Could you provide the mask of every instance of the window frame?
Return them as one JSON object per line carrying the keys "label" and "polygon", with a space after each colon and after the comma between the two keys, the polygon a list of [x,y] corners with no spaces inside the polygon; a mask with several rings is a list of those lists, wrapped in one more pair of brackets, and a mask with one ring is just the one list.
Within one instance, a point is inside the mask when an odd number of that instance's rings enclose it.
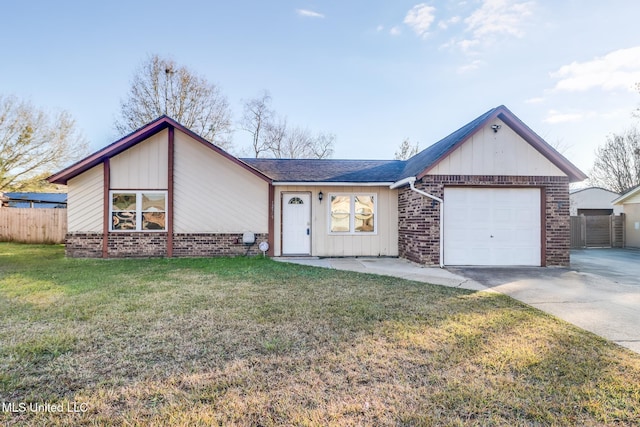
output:
{"label": "window frame", "polygon": [[[327,208],[327,231],[329,235],[369,236],[378,234],[378,193],[359,193],[329,193],[327,199],[328,199]],[[373,231],[359,231],[355,230],[356,218],[355,206],[357,197],[373,197],[373,214],[374,216]],[[332,231],[332,197],[349,197],[350,201],[349,222],[349,231]]]}
{"label": "window frame", "polygon": [[[168,190],[144,190],[122,189],[109,190],[109,214],[107,219],[109,226],[109,232],[118,233],[126,232],[137,233],[145,232],[154,233],[167,233],[167,228],[166,227],[168,211]],[[114,211],[113,206],[113,198],[114,194],[135,194],[136,202],[135,217],[136,225],[136,229],[114,229],[112,216]],[[142,229],[142,215],[143,213],[142,206],[143,195],[164,195],[164,201],[165,227],[164,229]]]}

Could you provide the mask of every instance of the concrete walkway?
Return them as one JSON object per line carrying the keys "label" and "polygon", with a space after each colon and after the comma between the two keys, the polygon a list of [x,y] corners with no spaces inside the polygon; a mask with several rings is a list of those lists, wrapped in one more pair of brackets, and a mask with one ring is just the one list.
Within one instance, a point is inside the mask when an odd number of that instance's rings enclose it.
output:
{"label": "concrete walkway", "polygon": [[563,268],[448,268],[444,269],[421,266],[403,259],[393,258],[274,258],[279,261],[343,270],[353,271],[398,277],[405,279],[470,290],[499,292],[546,312],[634,351],[640,354],[640,286],[612,280],[584,267],[585,271]]}
{"label": "concrete walkway", "polygon": [[339,258],[295,257],[277,257],[273,260],[333,269],[375,274],[396,277],[416,281],[451,287],[480,291],[489,289],[474,281],[445,269],[429,267],[425,267],[401,258],[379,258],[375,257]]}

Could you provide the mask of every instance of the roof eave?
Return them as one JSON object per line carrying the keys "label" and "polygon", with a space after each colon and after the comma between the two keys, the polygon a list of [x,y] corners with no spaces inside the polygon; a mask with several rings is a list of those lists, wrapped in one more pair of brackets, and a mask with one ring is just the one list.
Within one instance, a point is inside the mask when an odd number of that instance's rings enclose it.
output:
{"label": "roof eave", "polygon": [[416,176],[419,180],[427,175],[432,169],[450,154],[471,138],[490,121],[499,118],[546,158],[568,176],[570,183],[581,182],[589,177],[553,148],[516,116],[506,107],[503,105],[496,108],[494,112],[478,123],[474,129],[469,134],[454,145],[434,162]]}
{"label": "roof eave", "polygon": [[444,159],[471,138],[477,133],[490,121],[495,119],[499,114],[499,109],[504,107],[497,107],[495,111],[480,122],[476,126],[466,137],[462,139],[455,144],[446,151],[434,162],[423,170],[423,171],[416,175],[416,179],[420,179],[424,177]]}
{"label": "roof eave", "polygon": [[565,157],[552,147],[541,137],[537,134],[516,116],[504,106],[502,106],[497,116],[499,118],[508,125],[520,136],[524,139],[546,158],[568,176],[570,183],[581,182],[589,177],[574,165]]}
{"label": "roof eave", "polygon": [[355,181],[274,181],[273,184],[275,186],[334,186],[338,187],[343,186],[361,186],[365,187],[384,186],[389,186],[394,183],[391,181],[386,181],[382,182],[374,181],[359,182]]}
{"label": "roof eave", "polygon": [[139,129],[66,168],[47,178],[50,183],[57,184],[66,185],[69,179],[79,175],[104,161],[105,159],[113,157],[141,142],[153,135],[167,128],[172,127],[181,131],[211,149],[235,163],[267,182],[271,183],[272,179],[263,173],[201,137],[192,131],[167,116],[162,116]]}
{"label": "roof eave", "polygon": [[640,185],[633,188],[619,197],[610,202],[614,205],[622,204],[628,199],[635,196],[635,195],[640,194]]}

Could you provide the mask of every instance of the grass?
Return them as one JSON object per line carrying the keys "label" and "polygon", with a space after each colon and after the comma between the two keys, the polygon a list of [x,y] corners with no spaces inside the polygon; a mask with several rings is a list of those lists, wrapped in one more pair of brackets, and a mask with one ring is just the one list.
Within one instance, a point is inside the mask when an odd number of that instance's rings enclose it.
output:
{"label": "grass", "polygon": [[[261,258],[94,260],[64,259],[62,247],[4,244],[0,244],[0,370],[0,422],[9,425],[205,425],[298,425],[305,426],[336,425],[637,425],[640,421],[640,356],[500,294],[473,292],[384,277],[280,263]],[[60,405],[64,413],[54,412],[31,405]]]}

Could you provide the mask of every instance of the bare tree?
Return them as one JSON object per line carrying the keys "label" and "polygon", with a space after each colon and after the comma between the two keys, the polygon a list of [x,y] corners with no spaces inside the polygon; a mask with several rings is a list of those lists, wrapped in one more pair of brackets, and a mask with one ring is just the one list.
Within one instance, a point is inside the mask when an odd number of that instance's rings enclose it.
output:
{"label": "bare tree", "polygon": [[260,95],[244,102],[243,114],[240,124],[241,128],[252,135],[252,153],[256,158],[268,156],[278,158],[329,158],[333,153],[333,145],[335,141],[335,135],[321,132],[314,136],[309,130],[298,127],[289,127],[286,118],[278,116],[270,106],[272,99],[269,92],[265,91]]}
{"label": "bare tree", "polygon": [[312,158],[317,159],[330,158],[333,153],[333,148],[335,140],[335,135],[321,132],[314,135],[307,129],[298,127],[294,127],[286,130],[285,134],[279,144],[272,144],[269,150],[272,156],[276,158]]}
{"label": "bare tree", "polygon": [[126,100],[121,101],[120,117],[115,121],[115,128],[123,135],[141,127],[162,115],[167,115],[204,138],[226,149],[230,148],[232,128],[231,112],[227,99],[218,87],[185,67],[177,64],[173,60],[153,55],[135,72]]}
{"label": "bare tree", "polygon": [[325,158],[329,158],[333,155],[334,149],[334,145],[336,138],[335,134],[320,132],[316,136],[311,147],[311,153],[313,158],[321,159]]}
{"label": "bare tree", "polygon": [[409,138],[405,138],[399,146],[398,151],[395,152],[394,159],[399,160],[406,160],[416,155],[419,151],[419,143],[416,142],[415,145],[411,145]]}
{"label": "bare tree", "polygon": [[272,98],[268,92],[264,91],[260,96],[244,101],[243,114],[240,123],[241,128],[251,134],[253,155],[257,158],[270,149],[269,134],[273,133],[274,129],[273,122],[275,114],[270,105]]}
{"label": "bare tree", "polygon": [[45,180],[53,171],[85,156],[87,148],[87,142],[77,129],[73,118],[65,111],[58,112],[51,117],[44,111],[36,108],[30,103],[11,96],[0,96],[0,191],[19,191],[46,187]]}
{"label": "bare tree", "polygon": [[619,193],[623,193],[635,186],[640,184],[640,133],[636,127],[623,132],[622,134],[612,134],[608,136],[605,144],[597,148],[596,153],[596,158],[590,176],[590,181],[592,185],[603,187]]}
{"label": "bare tree", "polygon": [[[632,115],[637,118],[640,118],[640,106],[633,111]],[[640,94],[640,82],[639,82],[635,84],[635,88]]]}

